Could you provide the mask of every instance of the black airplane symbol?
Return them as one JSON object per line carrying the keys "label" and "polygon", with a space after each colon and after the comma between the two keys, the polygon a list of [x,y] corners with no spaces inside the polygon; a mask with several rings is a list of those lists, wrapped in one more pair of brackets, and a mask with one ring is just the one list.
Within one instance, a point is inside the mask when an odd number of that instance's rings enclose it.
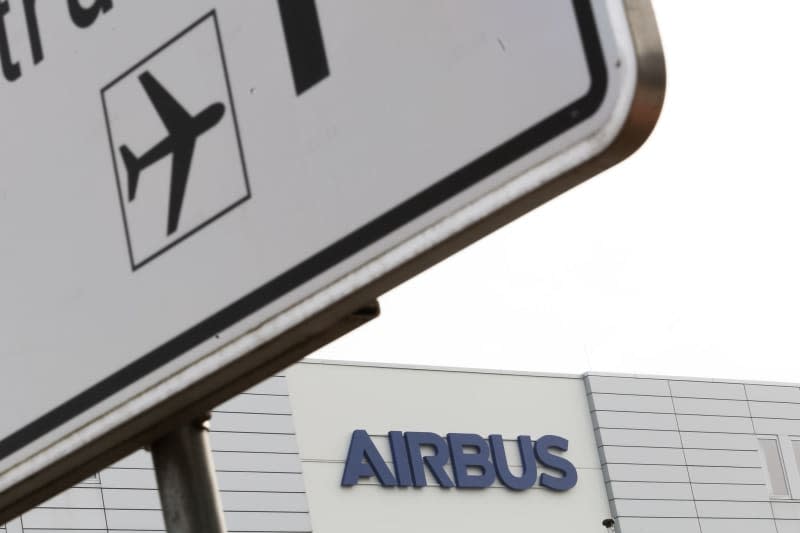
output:
{"label": "black airplane symbol", "polygon": [[120,147],[120,152],[128,173],[128,202],[135,200],[140,172],[168,155],[172,154],[172,162],[167,234],[170,235],[177,229],[183,202],[195,145],[198,137],[216,125],[225,113],[225,106],[219,102],[211,104],[197,115],[192,116],[174,99],[149,71],[145,71],[138,77],[142,85],[168,132],[166,137],[140,157],[136,157],[126,144]]}

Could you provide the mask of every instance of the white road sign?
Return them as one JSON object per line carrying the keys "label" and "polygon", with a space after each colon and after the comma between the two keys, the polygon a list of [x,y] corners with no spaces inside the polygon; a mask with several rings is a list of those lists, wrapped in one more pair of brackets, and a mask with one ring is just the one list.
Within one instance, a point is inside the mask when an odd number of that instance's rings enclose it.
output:
{"label": "white road sign", "polygon": [[[43,2],[0,1],[0,164],[0,362],[4,377],[0,400],[0,522],[155,433],[165,419],[236,391],[245,380],[298,357],[299,351],[271,364],[271,358],[444,256],[624,157],[644,140],[656,121],[663,93],[663,60],[648,0],[384,0],[67,0]],[[272,347],[246,359],[244,355],[265,343]]]}

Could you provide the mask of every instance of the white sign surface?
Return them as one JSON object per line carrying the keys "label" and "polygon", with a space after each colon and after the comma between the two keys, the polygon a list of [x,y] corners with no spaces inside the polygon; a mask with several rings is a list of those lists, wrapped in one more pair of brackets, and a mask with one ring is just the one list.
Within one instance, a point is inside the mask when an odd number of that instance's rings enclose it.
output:
{"label": "white sign surface", "polygon": [[5,379],[0,391],[0,493],[124,423],[125,418],[207,376],[214,369],[197,365],[239,337],[303,304],[296,321],[385,275],[415,253],[441,243],[470,224],[605,151],[622,129],[637,87],[638,60],[622,0],[443,0],[432,2],[353,0],[170,0],[11,2],[0,6],[1,25],[0,228],[0,361]]}

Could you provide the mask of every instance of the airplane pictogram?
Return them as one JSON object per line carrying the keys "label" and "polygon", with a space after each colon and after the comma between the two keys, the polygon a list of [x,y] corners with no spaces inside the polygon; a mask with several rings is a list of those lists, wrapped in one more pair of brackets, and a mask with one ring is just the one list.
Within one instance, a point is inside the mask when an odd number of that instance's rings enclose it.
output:
{"label": "airplane pictogram", "polygon": [[172,162],[167,229],[168,236],[175,232],[178,226],[196,141],[204,133],[219,123],[225,112],[225,105],[220,102],[213,103],[196,115],[191,115],[158,81],[148,70],[139,75],[139,80],[164,125],[168,131],[168,135],[140,157],[134,155],[127,145],[122,145],[119,149],[128,174],[128,203],[135,200],[141,172],[170,154],[172,155]]}

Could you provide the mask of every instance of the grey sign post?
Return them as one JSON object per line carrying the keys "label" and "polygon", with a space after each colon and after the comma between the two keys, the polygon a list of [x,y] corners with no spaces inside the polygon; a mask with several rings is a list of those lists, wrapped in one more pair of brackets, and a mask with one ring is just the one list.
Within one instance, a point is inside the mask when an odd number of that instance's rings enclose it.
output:
{"label": "grey sign post", "polygon": [[4,171],[0,186],[0,244],[4,253],[0,285],[0,363],[7,379],[0,391],[0,522],[15,516],[94,471],[198,418],[222,401],[376,315],[377,296],[484,235],[626,157],[644,141],[657,120],[665,88],[663,57],[649,0],[442,1],[425,3],[328,0],[119,2],[66,0],[52,3],[14,2],[0,3],[0,154]]}
{"label": "grey sign post", "polygon": [[224,533],[226,528],[216,480],[216,476],[208,436],[208,422],[207,418],[182,426],[153,443],[151,447],[166,528],[171,533]]}

